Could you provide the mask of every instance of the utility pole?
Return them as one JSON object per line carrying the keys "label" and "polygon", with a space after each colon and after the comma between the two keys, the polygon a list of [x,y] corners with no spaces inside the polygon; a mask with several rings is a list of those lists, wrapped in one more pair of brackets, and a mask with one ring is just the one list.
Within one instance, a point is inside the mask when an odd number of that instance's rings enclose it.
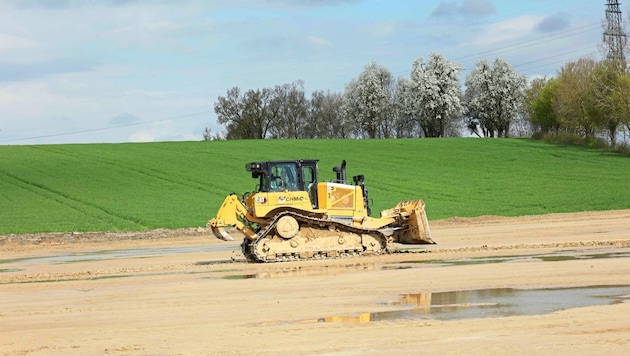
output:
{"label": "utility pole", "polygon": [[606,9],[606,23],[603,36],[603,43],[607,51],[606,56],[607,59],[617,63],[621,63],[624,68],[626,64],[624,52],[627,45],[627,36],[623,28],[622,21],[622,13],[619,7],[620,5],[619,0],[607,0]]}

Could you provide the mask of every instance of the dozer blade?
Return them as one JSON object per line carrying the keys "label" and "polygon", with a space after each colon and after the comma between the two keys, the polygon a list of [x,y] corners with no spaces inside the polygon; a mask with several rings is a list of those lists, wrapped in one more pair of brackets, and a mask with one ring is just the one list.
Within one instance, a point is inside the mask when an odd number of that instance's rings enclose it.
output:
{"label": "dozer blade", "polygon": [[211,228],[215,237],[225,241],[231,241],[234,239],[225,231],[224,227],[214,226],[211,225]]}
{"label": "dozer blade", "polygon": [[424,207],[425,207],[425,203],[421,200],[400,201],[394,208],[381,212],[382,216],[398,216],[401,230],[398,233],[397,242],[405,244],[436,244],[436,242],[432,239],[428,221]]}

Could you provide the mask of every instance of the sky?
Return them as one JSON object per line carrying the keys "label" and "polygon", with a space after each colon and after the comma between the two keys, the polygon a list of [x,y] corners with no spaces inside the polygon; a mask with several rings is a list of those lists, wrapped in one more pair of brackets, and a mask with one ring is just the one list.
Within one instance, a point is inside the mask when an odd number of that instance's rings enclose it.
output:
{"label": "sky", "polygon": [[[518,72],[530,78],[554,75],[565,63],[585,56],[602,57],[599,50],[606,7],[606,0],[502,0],[448,0],[444,1],[350,0],[0,0],[0,145],[182,141],[201,140],[204,129],[209,128],[214,135],[226,129],[215,121],[214,102],[234,86],[242,90],[267,88],[302,80],[308,98],[316,90],[339,92],[372,61],[384,65],[397,77],[409,77],[413,61],[437,53],[464,66],[461,83],[479,60],[503,58]],[[621,10],[625,19],[628,12],[622,1]]]}

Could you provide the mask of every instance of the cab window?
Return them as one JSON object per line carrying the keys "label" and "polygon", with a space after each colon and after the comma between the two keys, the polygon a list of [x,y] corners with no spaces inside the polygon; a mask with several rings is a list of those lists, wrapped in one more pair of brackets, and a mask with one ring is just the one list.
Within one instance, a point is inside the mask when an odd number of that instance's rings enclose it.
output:
{"label": "cab window", "polygon": [[304,184],[304,188],[307,192],[311,201],[312,206],[315,208],[317,207],[317,194],[316,190],[317,188],[315,180],[315,168],[311,166],[303,166],[302,169],[302,177]]}
{"label": "cab window", "polygon": [[271,167],[270,172],[270,191],[282,191],[286,190],[291,191],[296,191],[300,189],[298,189],[297,168],[295,164],[283,163]]}

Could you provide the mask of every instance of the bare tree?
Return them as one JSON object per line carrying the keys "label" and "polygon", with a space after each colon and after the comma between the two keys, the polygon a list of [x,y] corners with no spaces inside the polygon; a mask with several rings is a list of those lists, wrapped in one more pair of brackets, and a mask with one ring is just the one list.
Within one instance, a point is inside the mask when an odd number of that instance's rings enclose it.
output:
{"label": "bare tree", "polygon": [[223,140],[224,138],[222,134],[223,133],[218,133],[212,134],[212,130],[210,128],[206,127],[203,132],[202,135],[203,137],[203,141],[212,141]]}
{"label": "bare tree", "polygon": [[308,136],[304,131],[308,107],[308,101],[305,94],[303,81],[297,81],[292,83],[276,86],[273,91],[273,98],[271,102],[272,111],[277,113],[277,118],[270,130],[272,138],[302,138]]}
{"label": "bare tree", "polygon": [[275,122],[278,116],[277,107],[272,107],[271,105],[273,90],[266,88],[259,90],[250,90],[241,96],[239,87],[235,87],[227,91],[227,97],[219,97],[214,105],[214,110],[217,115],[217,121],[221,124],[227,124],[227,130],[226,139],[262,139],[267,138],[269,130]]}
{"label": "bare tree", "polygon": [[305,137],[310,138],[350,138],[352,130],[344,119],[341,110],[342,102],[343,104],[342,94],[319,91],[314,91],[312,95],[307,116],[307,122],[305,128]]}

